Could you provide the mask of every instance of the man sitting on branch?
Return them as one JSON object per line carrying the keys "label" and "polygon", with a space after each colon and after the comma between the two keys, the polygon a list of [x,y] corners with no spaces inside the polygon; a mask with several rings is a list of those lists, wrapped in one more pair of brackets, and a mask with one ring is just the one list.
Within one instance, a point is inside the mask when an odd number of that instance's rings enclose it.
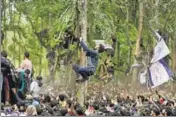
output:
{"label": "man sitting on branch", "polygon": [[89,76],[93,75],[95,72],[97,67],[99,54],[100,53],[104,52],[105,48],[101,43],[98,48],[93,49],[89,49],[87,45],[85,43],[82,38],[80,38],[80,42],[81,46],[86,53],[87,59],[87,66],[81,66],[77,64],[74,64],[73,66],[73,70],[78,74],[82,76],[78,79],[77,78],[77,82],[83,82],[87,80],[88,80]]}

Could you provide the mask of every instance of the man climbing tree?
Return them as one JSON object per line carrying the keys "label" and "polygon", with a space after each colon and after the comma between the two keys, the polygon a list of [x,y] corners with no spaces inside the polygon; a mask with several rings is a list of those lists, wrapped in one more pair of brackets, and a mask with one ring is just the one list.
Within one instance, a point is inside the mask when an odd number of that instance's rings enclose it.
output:
{"label": "man climbing tree", "polygon": [[78,79],[77,78],[77,82],[83,82],[89,79],[88,78],[88,77],[94,74],[96,70],[98,62],[98,57],[99,53],[105,52],[104,51],[105,49],[103,45],[101,43],[98,48],[94,50],[93,49],[89,49],[85,43],[82,38],[80,38],[80,42],[81,46],[86,53],[87,58],[88,62],[88,65],[86,67],[78,65],[79,64],[74,64],[73,66],[73,70],[78,74],[82,76]]}

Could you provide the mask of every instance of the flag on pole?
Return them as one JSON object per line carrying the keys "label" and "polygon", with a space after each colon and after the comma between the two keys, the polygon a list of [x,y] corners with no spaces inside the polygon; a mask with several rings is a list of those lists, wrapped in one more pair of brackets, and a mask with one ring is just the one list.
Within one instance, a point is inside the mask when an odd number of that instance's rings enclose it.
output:
{"label": "flag on pole", "polygon": [[151,62],[152,63],[154,63],[160,60],[170,54],[170,52],[164,40],[163,41],[162,37],[156,46],[154,50],[154,54],[152,59]]}
{"label": "flag on pole", "polygon": [[173,75],[173,74],[171,70],[168,65],[167,65],[163,59],[159,60],[159,61],[152,64],[149,69],[149,78],[151,82],[151,88],[154,88],[160,85],[161,85],[166,82],[170,80]]}

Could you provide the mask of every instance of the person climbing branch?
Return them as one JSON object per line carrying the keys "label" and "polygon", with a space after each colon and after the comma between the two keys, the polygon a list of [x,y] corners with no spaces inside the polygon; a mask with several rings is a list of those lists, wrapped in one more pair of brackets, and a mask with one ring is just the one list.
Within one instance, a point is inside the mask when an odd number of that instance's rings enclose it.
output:
{"label": "person climbing branch", "polygon": [[100,44],[98,48],[93,49],[89,49],[88,47],[83,40],[81,36],[80,40],[80,44],[84,51],[85,53],[86,51],[87,61],[88,61],[87,66],[81,66],[77,64],[75,64],[73,65],[73,69],[76,73],[77,74],[82,76],[75,81],[79,82],[83,82],[89,79],[89,76],[91,76],[95,73],[97,66],[98,62],[99,54],[100,53],[104,52],[105,48],[104,45]]}

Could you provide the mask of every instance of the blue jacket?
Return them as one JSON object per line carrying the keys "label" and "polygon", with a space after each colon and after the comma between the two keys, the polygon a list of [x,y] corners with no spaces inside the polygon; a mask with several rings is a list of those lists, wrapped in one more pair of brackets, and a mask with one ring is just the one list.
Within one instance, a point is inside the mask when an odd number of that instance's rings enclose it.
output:
{"label": "blue jacket", "polygon": [[88,58],[88,67],[94,68],[93,69],[93,71],[95,71],[98,63],[98,52],[94,50],[88,48],[88,46],[82,41],[80,41],[81,46],[86,53],[86,55]]}

